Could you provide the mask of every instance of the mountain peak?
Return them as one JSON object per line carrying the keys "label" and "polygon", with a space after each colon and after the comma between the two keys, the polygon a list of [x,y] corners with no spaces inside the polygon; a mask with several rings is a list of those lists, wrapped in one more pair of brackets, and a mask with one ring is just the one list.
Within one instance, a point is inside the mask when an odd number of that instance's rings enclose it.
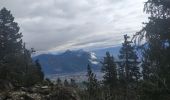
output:
{"label": "mountain peak", "polygon": [[48,55],[48,54],[43,56],[39,56],[35,58],[39,59],[41,64],[43,68],[42,68],[45,73],[45,74],[49,74],[64,73],[71,73],[75,72],[86,71],[87,64],[89,64],[93,65],[93,68],[96,69],[101,69],[96,67],[98,63],[98,62],[97,58],[96,58],[94,53],[89,52],[85,51],[82,49],[78,50],[70,51],[72,50],[66,50],[65,52],[58,55]]}
{"label": "mountain peak", "polygon": [[73,52],[69,49],[68,49],[63,53],[70,53]]}

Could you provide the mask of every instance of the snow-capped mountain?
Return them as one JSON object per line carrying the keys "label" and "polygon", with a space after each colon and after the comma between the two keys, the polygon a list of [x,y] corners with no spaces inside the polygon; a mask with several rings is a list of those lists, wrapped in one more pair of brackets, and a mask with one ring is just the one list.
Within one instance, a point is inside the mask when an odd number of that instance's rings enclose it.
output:
{"label": "snow-capped mountain", "polygon": [[57,55],[51,54],[42,54],[32,58],[35,60],[35,59],[39,59],[39,61],[42,66],[42,68],[44,72],[46,75],[53,74],[58,74],[69,73],[73,73],[77,72],[86,71],[87,69],[87,64],[89,64],[91,65],[93,70],[100,70],[99,62],[97,56],[96,58],[96,54],[92,52],[88,52],[83,50],[76,50],[74,51],[68,50],[63,53]]}

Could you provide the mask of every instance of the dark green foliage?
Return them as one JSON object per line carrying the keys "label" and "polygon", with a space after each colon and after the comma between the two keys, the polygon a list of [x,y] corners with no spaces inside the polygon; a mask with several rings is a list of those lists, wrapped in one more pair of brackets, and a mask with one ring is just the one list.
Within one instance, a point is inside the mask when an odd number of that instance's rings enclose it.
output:
{"label": "dark green foliage", "polygon": [[99,86],[98,82],[96,78],[96,75],[92,72],[91,67],[88,63],[87,70],[87,75],[88,79],[86,83],[85,83],[87,88],[86,92],[87,91],[88,100],[97,100],[99,91]]}
{"label": "dark green foliage", "polygon": [[37,61],[36,59],[35,63],[36,67],[35,72],[35,74],[38,74],[34,76],[37,76],[37,81],[40,82],[44,79],[44,73],[42,71],[41,66],[38,59]]}
{"label": "dark green foliage", "polygon": [[[21,36],[22,38],[22,34],[20,32],[19,34],[19,29],[18,24],[14,22],[14,18],[9,11],[5,8],[2,8],[0,12],[0,71],[1,75],[0,76],[3,81],[5,79],[7,81],[11,79],[13,79],[13,77],[16,77],[18,72],[12,70],[16,70],[20,67],[16,68],[16,64],[18,64],[18,66],[19,66],[23,65],[18,61],[20,60],[20,56],[22,56],[24,55],[20,53],[23,51]],[[10,81],[14,81],[16,80],[12,80]],[[21,73],[20,71],[19,73]],[[14,67],[11,67],[12,66]]]}
{"label": "dark green foliage", "polygon": [[45,84],[43,85],[52,86],[54,85],[52,81],[48,78],[46,78],[43,83]]}
{"label": "dark green foliage", "polygon": [[103,82],[105,86],[110,87],[108,88],[113,88],[117,86],[117,75],[116,68],[116,64],[114,60],[114,57],[109,54],[111,53],[107,52],[106,53],[106,57],[104,57],[104,61],[102,63],[102,71],[104,74],[103,78],[104,78]]}
{"label": "dark green foliage", "polygon": [[[41,65],[37,59],[34,63],[31,58],[31,54],[33,50],[27,50],[21,39],[22,35],[19,31],[18,25],[14,22],[14,18],[10,12],[4,8],[0,12],[0,85],[1,83],[0,89],[6,89],[8,90],[15,87],[29,87],[24,90],[30,90],[30,86],[33,86],[31,92],[26,94],[18,94],[27,99],[31,99],[30,94],[34,94],[39,95],[46,100],[79,100],[80,95],[81,100],[170,100],[170,0],[147,0],[144,11],[150,14],[149,21],[142,30],[135,35],[136,40],[138,39],[140,43],[144,37],[145,43],[139,46],[142,53],[141,64],[139,64],[138,57],[136,53],[135,47],[133,46],[132,42],[128,40],[130,37],[126,35],[124,37],[124,42],[121,49],[118,61],[115,61],[113,55],[112,57],[108,51],[102,62],[102,71],[104,74],[102,82],[98,81],[95,74],[92,72],[90,64],[87,67],[87,75],[88,79],[80,89],[74,79],[70,79],[70,84],[66,79],[63,83],[58,77],[57,84],[53,84],[53,82],[48,79],[44,80],[44,75],[41,69]],[[33,85],[37,84],[38,83],[40,84],[35,87]],[[4,94],[0,92],[0,97]],[[142,74],[139,72],[142,71]]]}
{"label": "dark green foliage", "polygon": [[140,69],[138,65],[139,64],[137,55],[135,51],[135,48],[132,46],[131,45],[132,42],[127,40],[129,39],[127,38],[131,38],[129,36],[125,35],[124,36],[124,43],[122,45],[122,49],[121,47],[120,51],[119,60],[120,58],[119,65],[119,69],[120,79],[123,75],[123,78],[125,78],[127,82],[130,82],[139,80],[140,76],[140,72],[139,71]]}
{"label": "dark green foliage", "polygon": [[22,34],[20,33],[19,32],[19,27],[17,23],[15,21],[14,23],[14,18],[10,12],[11,11],[9,11],[5,8],[4,8],[0,10],[0,52],[1,50],[0,55],[0,62],[4,62],[12,56],[16,55],[21,52],[23,51],[22,41],[21,36],[22,38]]}
{"label": "dark green foliage", "polygon": [[150,14],[152,16],[150,17],[159,18],[165,18],[169,17],[170,11],[170,1],[168,0],[147,0],[147,2],[145,4],[144,10],[145,12]]}
{"label": "dark green foliage", "polygon": [[19,27],[17,23],[15,21],[14,23],[14,18],[10,12],[5,8],[4,8],[0,10],[0,78],[2,82],[1,83],[6,82],[4,83],[9,83],[13,85],[18,87],[23,86],[29,86],[34,84],[43,80],[43,74],[41,71],[40,64],[38,64],[38,62],[37,61],[35,65],[33,61],[32,62],[31,55],[32,51],[28,50],[25,48],[25,44],[22,43],[22,38],[21,40],[22,35],[19,31]]}
{"label": "dark green foliage", "polygon": [[64,85],[65,87],[69,87],[70,85],[68,81],[67,80],[66,78],[64,81]]}
{"label": "dark green foliage", "polygon": [[142,48],[143,56],[142,60],[143,74],[144,81],[143,84],[145,87],[149,87],[149,89],[145,88],[141,89],[143,90],[143,95],[141,96],[145,98],[142,100],[168,100],[170,87],[170,76],[169,78],[170,72],[170,24],[170,1],[168,0],[148,0],[145,4],[145,12],[150,14],[149,21],[148,23],[145,23],[145,26],[141,31],[137,33],[137,38],[139,39],[139,43],[144,37],[146,41],[146,43]]}
{"label": "dark green foliage", "polygon": [[[125,35],[124,36],[124,43],[122,44],[122,48],[120,50],[119,60],[121,60],[117,63],[119,64],[118,70],[119,76],[119,84],[123,94],[125,100],[132,100],[136,98],[134,98],[136,93],[135,89],[136,90],[138,86],[138,84],[137,83],[141,76],[140,73],[140,69],[138,64],[139,64],[137,55],[134,48],[131,44],[133,42],[129,41],[128,40],[129,36]],[[133,98],[131,97],[132,95],[133,97]]]}
{"label": "dark green foliage", "polygon": [[102,63],[102,71],[104,74],[103,79],[103,83],[104,87],[103,88],[107,91],[103,93],[105,95],[105,99],[110,100],[112,100],[115,96],[117,91],[116,91],[118,84],[117,73],[116,66],[117,68],[115,61],[114,62],[114,58],[115,57],[111,56],[109,52],[106,52],[106,57],[104,57],[104,61]]}
{"label": "dark green foliage", "polygon": [[78,87],[75,80],[73,79],[71,79],[70,82],[70,86],[74,88],[77,88]]}
{"label": "dark green foliage", "polygon": [[58,86],[62,86],[62,82],[60,78],[57,79],[57,84]]}

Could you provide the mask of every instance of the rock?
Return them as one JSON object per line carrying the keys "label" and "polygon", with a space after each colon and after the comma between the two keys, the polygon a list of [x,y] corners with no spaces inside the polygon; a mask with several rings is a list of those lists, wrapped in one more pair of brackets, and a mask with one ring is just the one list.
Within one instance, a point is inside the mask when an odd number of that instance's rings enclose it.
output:
{"label": "rock", "polygon": [[14,89],[14,87],[11,83],[11,82],[4,80],[0,79],[0,85],[1,83],[0,88],[2,90],[10,90]]}
{"label": "rock", "polygon": [[73,88],[63,88],[59,87],[61,88],[57,88],[53,90],[50,94],[48,98],[50,100],[79,100],[79,98],[76,92]]}
{"label": "rock", "polygon": [[48,89],[50,87],[46,86],[43,86],[40,88],[44,89]]}
{"label": "rock", "polygon": [[[80,100],[78,96],[76,91],[72,88],[61,87],[55,86],[43,86],[41,87],[36,87],[28,88],[22,87],[18,90],[14,90],[6,93],[4,92],[5,93],[0,93],[0,100]],[[30,92],[31,91],[33,92]]]}

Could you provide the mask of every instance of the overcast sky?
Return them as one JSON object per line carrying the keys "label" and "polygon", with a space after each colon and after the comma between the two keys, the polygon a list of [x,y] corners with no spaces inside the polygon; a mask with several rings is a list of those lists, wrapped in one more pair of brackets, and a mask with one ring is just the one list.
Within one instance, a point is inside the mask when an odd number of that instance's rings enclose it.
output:
{"label": "overcast sky", "polygon": [[69,49],[85,49],[87,50],[107,47],[120,45],[123,40],[123,34],[127,34],[131,35],[138,31],[143,27],[142,22],[145,22],[147,18],[143,10],[143,5],[145,0],[0,0],[0,8],[5,7],[10,10],[15,18],[15,20],[19,25],[23,34],[23,40],[25,41],[28,48],[33,47],[37,51],[41,52],[56,51],[61,51]]}

